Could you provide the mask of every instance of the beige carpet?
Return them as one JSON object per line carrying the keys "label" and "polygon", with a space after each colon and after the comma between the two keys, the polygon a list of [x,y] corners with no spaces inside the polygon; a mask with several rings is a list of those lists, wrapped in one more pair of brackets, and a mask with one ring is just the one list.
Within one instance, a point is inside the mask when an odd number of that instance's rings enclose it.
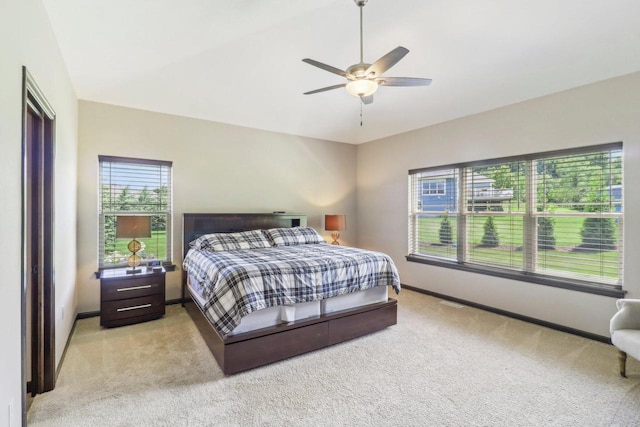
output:
{"label": "beige carpet", "polygon": [[37,396],[27,417],[30,426],[416,426],[640,426],[640,361],[628,361],[629,379],[618,377],[615,347],[467,307],[455,308],[444,304],[438,299],[405,290],[399,296],[399,324],[379,333],[245,373],[224,377],[186,312],[179,306],[168,306],[164,319],[115,329],[100,329],[97,318],[79,320],[54,391]]}

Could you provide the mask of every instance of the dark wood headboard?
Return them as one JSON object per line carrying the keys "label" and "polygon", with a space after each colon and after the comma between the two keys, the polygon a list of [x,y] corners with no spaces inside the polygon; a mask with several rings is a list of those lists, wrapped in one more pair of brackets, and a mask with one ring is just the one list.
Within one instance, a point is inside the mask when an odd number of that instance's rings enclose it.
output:
{"label": "dark wood headboard", "polygon": [[214,233],[228,233],[260,229],[279,228],[287,228],[307,225],[307,215],[267,213],[240,213],[236,214],[224,213],[183,213],[183,257],[189,249],[189,243],[202,235]]}
{"label": "dark wood headboard", "polygon": [[[183,229],[182,246],[183,260],[190,247],[188,243],[205,234],[218,233],[228,233],[260,229],[279,228],[287,228],[307,225],[307,219],[306,215],[279,213],[183,213]],[[183,271],[183,286],[186,282],[186,272]]]}

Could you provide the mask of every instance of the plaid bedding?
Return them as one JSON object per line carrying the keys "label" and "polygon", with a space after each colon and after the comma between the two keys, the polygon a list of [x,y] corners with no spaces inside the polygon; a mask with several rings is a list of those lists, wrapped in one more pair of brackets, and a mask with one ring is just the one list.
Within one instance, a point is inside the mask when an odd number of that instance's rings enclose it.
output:
{"label": "plaid bedding", "polygon": [[224,251],[246,249],[254,249],[271,247],[271,244],[265,235],[261,230],[251,230],[247,231],[234,233],[219,233],[202,235],[191,243],[191,247],[198,249],[218,251]]}
{"label": "plaid bedding", "polygon": [[391,285],[399,294],[400,282],[396,268],[390,257],[382,253],[347,247],[324,244],[301,245],[221,252],[191,249],[185,258],[183,266],[193,280],[197,280],[202,288],[202,295],[206,302],[204,312],[214,326],[223,337],[229,334],[240,322],[242,317],[254,311],[269,307],[324,299],[374,287]]}
{"label": "plaid bedding", "polygon": [[305,244],[309,244],[324,243],[325,241],[323,237],[312,227],[294,227],[290,228],[275,228],[266,230],[262,230],[274,246],[285,246]]}

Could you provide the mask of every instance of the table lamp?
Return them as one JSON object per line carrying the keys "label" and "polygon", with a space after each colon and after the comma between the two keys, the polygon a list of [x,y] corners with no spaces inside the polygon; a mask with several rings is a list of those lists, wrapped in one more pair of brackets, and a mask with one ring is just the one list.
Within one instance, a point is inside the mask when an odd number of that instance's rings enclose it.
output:
{"label": "table lamp", "polygon": [[331,237],[333,238],[332,245],[339,245],[338,238],[339,240],[340,235],[339,231],[346,230],[346,215],[342,214],[336,215],[325,215],[325,230],[332,231]]}
{"label": "table lamp", "polygon": [[151,218],[148,216],[117,216],[116,221],[116,238],[130,238],[132,239],[127,246],[129,251],[133,253],[127,259],[127,263],[131,268],[126,271],[127,274],[141,273],[142,269],[135,268],[141,264],[141,259],[136,253],[141,250],[142,246],[140,242],[135,238],[151,237]]}

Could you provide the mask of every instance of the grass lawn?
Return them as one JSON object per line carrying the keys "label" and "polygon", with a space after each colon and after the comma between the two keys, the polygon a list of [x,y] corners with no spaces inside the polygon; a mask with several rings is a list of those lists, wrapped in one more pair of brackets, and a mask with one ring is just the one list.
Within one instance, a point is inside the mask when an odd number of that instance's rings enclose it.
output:
{"label": "grass lawn", "polygon": [[[582,239],[580,234],[584,220],[580,217],[555,217],[554,224],[555,250],[538,250],[537,269],[616,278],[618,275],[618,254],[616,250],[603,251],[581,249]],[[493,221],[499,237],[499,247],[493,248],[480,246],[484,232],[484,226],[488,216],[470,216],[467,224],[469,245],[468,252],[469,261],[481,262],[503,267],[523,268],[524,264],[522,247],[523,243],[523,217],[493,216]],[[442,218],[438,216],[419,218],[419,247],[422,254],[456,259],[457,249],[455,245],[440,245],[440,229]],[[452,230],[452,242],[457,240],[457,224],[454,216],[449,219]],[[617,236],[617,223],[614,227]]]}
{"label": "grass lawn", "polygon": [[[163,259],[166,257],[166,231],[152,231],[152,237],[148,238],[141,238],[135,239],[143,243],[144,250],[138,253],[143,259],[152,256],[152,258]],[[126,259],[131,253],[127,247],[131,239],[125,238],[127,239],[116,239],[115,251]]]}

